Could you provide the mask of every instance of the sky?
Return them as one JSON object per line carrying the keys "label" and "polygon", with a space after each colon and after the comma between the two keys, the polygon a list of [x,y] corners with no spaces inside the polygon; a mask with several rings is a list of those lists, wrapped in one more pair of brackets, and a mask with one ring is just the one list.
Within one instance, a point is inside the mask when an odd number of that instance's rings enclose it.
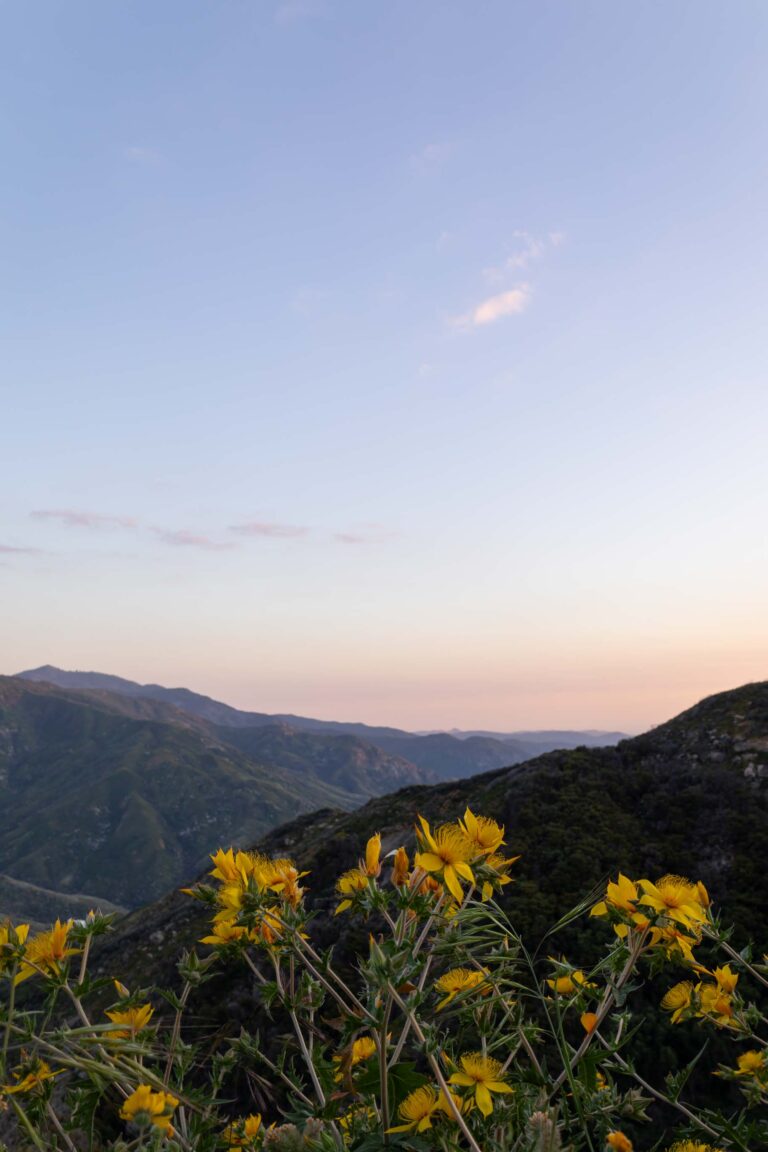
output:
{"label": "sky", "polygon": [[0,674],[48,663],[195,689],[241,707],[418,728],[649,728],[711,693],[768,677],[768,324],[768,8],[763,0],[646,0],[642,5],[601,0],[269,0],[0,3]]}

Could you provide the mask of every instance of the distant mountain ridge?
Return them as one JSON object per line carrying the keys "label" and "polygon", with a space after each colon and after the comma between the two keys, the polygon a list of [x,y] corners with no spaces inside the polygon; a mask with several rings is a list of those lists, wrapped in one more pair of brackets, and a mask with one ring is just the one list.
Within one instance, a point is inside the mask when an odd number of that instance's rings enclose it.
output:
{"label": "distant mountain ridge", "polygon": [[292,730],[356,736],[395,756],[411,761],[416,767],[443,779],[451,779],[518,763],[547,751],[580,746],[596,747],[614,744],[627,737],[620,732],[534,731],[501,733],[463,731],[415,733],[392,727],[373,726],[358,722],[328,721],[288,714],[271,714],[241,710],[184,688],[168,688],[154,684],[143,685],[120,677],[94,672],[67,671],[49,665],[18,673],[18,678],[49,683],[74,690],[105,691],[128,697],[158,700],[214,724],[219,728],[256,728],[265,726],[286,725]]}
{"label": "distant mountain ridge", "polygon": [[0,873],[9,877],[4,890],[0,884],[0,911],[37,920],[41,908],[52,907],[59,891],[65,908],[82,907],[80,892],[130,908],[158,896],[202,867],[212,843],[250,844],[274,827],[301,814],[330,807],[350,811],[376,796],[518,764],[543,749],[534,739],[526,743],[480,735],[414,734],[398,729],[242,711],[185,689],[169,689],[96,673],[71,673],[48,666],[0,679]]}

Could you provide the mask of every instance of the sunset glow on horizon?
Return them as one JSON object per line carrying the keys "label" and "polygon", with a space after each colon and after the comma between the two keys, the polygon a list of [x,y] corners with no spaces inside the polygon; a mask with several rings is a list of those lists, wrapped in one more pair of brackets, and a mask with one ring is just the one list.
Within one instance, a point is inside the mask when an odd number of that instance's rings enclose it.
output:
{"label": "sunset glow on horizon", "polygon": [[2,126],[7,178],[0,190],[0,228],[8,269],[1,291],[0,675],[48,663],[200,691],[241,708],[424,730],[571,728],[643,732],[710,694],[768,677],[767,231],[768,153],[764,148],[768,11],[763,3],[611,6],[595,2],[364,4],[267,0],[259,6],[137,2],[131,6],[13,6],[4,14],[12,53],[0,78],[5,107],[24,105],[23,123]]}

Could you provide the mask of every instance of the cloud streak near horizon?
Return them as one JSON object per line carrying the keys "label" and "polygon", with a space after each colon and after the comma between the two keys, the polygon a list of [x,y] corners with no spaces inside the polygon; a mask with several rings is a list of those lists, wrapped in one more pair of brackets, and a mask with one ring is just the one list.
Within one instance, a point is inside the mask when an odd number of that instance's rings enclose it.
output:
{"label": "cloud streak near horizon", "polygon": [[176,547],[188,547],[211,551],[223,551],[233,549],[236,545],[231,542],[221,542],[203,534],[199,534],[187,529],[173,529],[152,528],[152,532],[162,543]]}
{"label": "cloud streak near horizon", "polygon": [[63,509],[42,509],[34,510],[30,513],[31,518],[38,520],[56,520],[69,527],[84,527],[90,529],[134,529],[139,525],[135,518],[127,516],[96,513],[81,510]]}
{"label": "cloud streak near horizon", "polygon": [[309,534],[309,527],[276,522],[256,521],[251,521],[240,524],[230,525],[229,531],[245,537],[259,537],[281,539],[296,538],[303,537]]}
{"label": "cloud streak near horizon", "polygon": [[[239,537],[239,540],[220,540],[206,531],[187,527],[173,528],[158,526],[142,526],[136,518],[74,509],[40,509],[28,513],[33,520],[58,522],[68,528],[80,528],[88,531],[135,530],[138,539],[148,534],[165,546],[215,552],[239,550],[242,540],[305,540],[311,536],[320,542],[358,545],[383,542],[398,534],[378,524],[365,524],[344,530],[321,533],[309,526],[277,521],[253,520],[228,525],[226,531]],[[0,554],[39,554],[41,549],[33,547],[18,547],[0,544]]]}

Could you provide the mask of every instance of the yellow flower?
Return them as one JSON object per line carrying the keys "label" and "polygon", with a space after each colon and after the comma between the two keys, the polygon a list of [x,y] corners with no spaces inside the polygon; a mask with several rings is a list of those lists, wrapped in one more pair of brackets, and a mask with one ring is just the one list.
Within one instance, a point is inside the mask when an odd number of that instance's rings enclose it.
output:
{"label": "yellow flower", "polygon": [[394,886],[399,887],[408,884],[410,867],[408,854],[405,848],[401,846],[397,850],[395,854],[393,863],[392,882]]}
{"label": "yellow flower", "polygon": [[79,949],[67,948],[67,937],[74,921],[68,920],[64,925],[57,919],[55,924],[48,930],[40,933],[28,940],[22,965],[15,979],[16,984],[41,971],[53,977],[59,975],[62,961],[68,957],[79,953]]}
{"label": "yellow flower", "polygon": [[[444,1093],[430,1085],[425,1085],[409,1093],[399,1108],[399,1116],[406,1123],[387,1129],[390,1133],[410,1131],[421,1132],[432,1127],[432,1118],[436,1112],[444,1114],[453,1119],[454,1115]],[[452,1094],[451,1098],[459,1111],[461,1110],[461,1102]]]}
{"label": "yellow flower", "polygon": [[737,1058],[737,1069],[735,1073],[738,1076],[759,1076],[766,1071],[766,1065],[763,1053],[757,1050],[750,1050],[745,1052]]}
{"label": "yellow flower", "polygon": [[633,1143],[621,1131],[615,1130],[608,1133],[606,1137],[606,1142],[608,1146],[616,1152],[633,1152]]}
{"label": "yellow flower", "polygon": [[39,1093],[42,1084],[60,1074],[60,1072],[54,1072],[44,1060],[35,1059],[31,1065],[27,1065],[28,1070],[22,1077],[19,1070],[15,1071],[16,1082],[12,1085],[3,1085],[3,1091],[8,1094],[21,1093]]}
{"label": "yellow flower", "polygon": [[594,905],[590,912],[590,916],[608,916],[609,906],[616,910],[625,912],[631,915],[636,911],[635,906],[639,898],[638,886],[620,872],[617,882],[610,881],[607,886],[606,896],[604,900]]}
{"label": "yellow flower", "polygon": [[173,1112],[178,1105],[178,1100],[169,1093],[162,1091],[154,1092],[149,1085],[139,1085],[129,1097],[124,1101],[120,1111],[121,1118],[141,1126],[152,1125],[167,1132],[170,1127],[170,1122]]}
{"label": "yellow flower", "polygon": [[15,964],[15,953],[25,944],[29,931],[29,924],[13,925],[9,919],[0,925],[0,975],[11,970]]}
{"label": "yellow flower", "polygon": [[730,1024],[733,1013],[730,994],[723,991],[719,985],[698,983],[695,990],[699,997],[700,1007],[696,1014],[699,1017],[711,1017],[714,1023],[720,1026],[726,1026]]}
{"label": "yellow flower", "polygon": [[336,889],[344,898],[334,911],[336,915],[352,906],[354,895],[366,889],[369,882],[369,877],[360,867],[348,870],[337,880]]}
{"label": "yellow flower", "polygon": [[254,1142],[262,1126],[262,1119],[260,1114],[253,1114],[232,1121],[223,1132],[222,1138],[230,1152],[235,1149],[246,1148]]}
{"label": "yellow flower", "polygon": [[470,883],[474,883],[474,876],[468,862],[473,857],[473,848],[461,827],[455,824],[445,824],[438,828],[433,835],[427,822],[423,817],[419,817],[422,832],[416,831],[427,850],[416,853],[415,864],[428,873],[441,874],[446,887],[457,902],[462,903],[463,893],[459,880],[459,876]]}
{"label": "yellow flower", "polygon": [[200,942],[221,947],[235,943],[248,934],[245,927],[236,925],[231,918],[216,916],[212,926],[212,933],[202,938]]}
{"label": "yellow flower", "polygon": [[705,1143],[692,1140],[682,1140],[676,1142],[670,1146],[667,1152],[723,1152],[723,1149]]}
{"label": "yellow flower", "polygon": [[354,1105],[337,1118],[345,1146],[351,1142],[351,1129],[359,1125],[368,1130],[371,1126],[375,1126],[378,1120],[378,1114],[372,1106]]}
{"label": "yellow flower", "polygon": [[732,971],[729,964],[714,969],[712,973],[720,990],[725,993],[729,994],[734,992],[739,978],[738,974]]}
{"label": "yellow flower", "polygon": [[587,1034],[591,1034],[597,1026],[598,1020],[597,1014],[593,1012],[585,1012],[581,1014],[580,1019],[582,1026]]}
{"label": "yellow flower", "polygon": [[701,881],[697,881],[694,886],[696,890],[697,899],[703,909],[708,909],[711,905],[711,901],[706,887]]}
{"label": "yellow flower", "polygon": [[647,880],[641,880],[640,885],[644,893],[639,902],[676,921],[689,930],[692,925],[706,921],[707,913],[700,901],[700,890],[686,878],[673,875],[666,875],[654,884]]}
{"label": "yellow flower", "polygon": [[482,816],[475,816],[467,806],[463,821],[459,821],[459,826],[473,850],[475,855],[487,855],[495,853],[504,842],[504,828],[492,819]]}
{"label": "yellow flower", "polygon": [[283,933],[284,923],[281,917],[281,910],[279,906],[272,906],[260,912],[257,922],[248,930],[248,938],[253,942],[271,946],[279,941]]}
{"label": "yellow flower", "polygon": [[549,979],[546,981],[549,987],[559,995],[572,995],[579,991],[593,989],[597,986],[594,983],[589,981],[583,971],[579,970],[574,970],[566,974]]}
{"label": "yellow flower", "polygon": [[367,841],[365,855],[364,868],[361,861],[361,866],[368,877],[379,877],[381,870],[380,860],[381,844],[381,835],[378,832]]}
{"label": "yellow flower", "polygon": [[507,873],[512,864],[521,859],[519,855],[509,858],[505,858],[499,854],[493,853],[487,856],[483,862],[484,866],[490,873],[483,878],[482,887],[482,900],[487,902],[492,896],[495,888],[500,889],[513,881]]}
{"label": "yellow flower", "polygon": [[695,965],[696,961],[691,948],[700,942],[701,934],[695,925],[690,929],[696,934],[692,938],[682,932],[673,921],[661,927],[651,927],[650,940],[651,947],[659,947],[670,958],[680,960],[687,964]]}
{"label": "yellow flower", "polygon": [[488,983],[486,978],[489,974],[487,970],[481,971],[458,967],[449,971],[435,981],[435,988],[442,993],[448,993],[445,997],[437,1006],[437,1011],[441,1010],[446,1006],[459,994],[474,989],[479,989],[487,993],[491,991],[491,987]]}
{"label": "yellow flower", "polygon": [[[220,848],[211,857],[214,866],[209,875],[227,884],[239,884],[245,882],[245,874],[242,868],[238,865],[232,847],[226,851]],[[241,858],[245,854],[239,853],[237,858]]]}
{"label": "yellow flower", "polygon": [[499,1061],[480,1052],[460,1056],[460,1063],[463,1070],[453,1074],[450,1078],[449,1083],[472,1088],[476,1103],[483,1115],[487,1117],[492,1113],[493,1105],[491,1093],[510,1093],[514,1090],[503,1079],[502,1065]]}
{"label": "yellow flower", "polygon": [[147,1027],[155,1009],[148,1003],[143,1005],[122,1010],[106,1011],[105,1014],[113,1024],[126,1025],[126,1030],[109,1031],[108,1035],[110,1039],[127,1038],[132,1038],[140,1031]]}
{"label": "yellow flower", "polygon": [[298,881],[309,873],[299,872],[291,859],[279,858],[267,862],[260,870],[260,879],[264,881],[264,886],[279,894],[281,898],[292,907],[298,907],[304,894],[304,889],[299,885]]}
{"label": "yellow flower", "polygon": [[684,1014],[691,1005],[693,996],[693,985],[689,980],[677,984],[667,991],[661,1002],[661,1008],[672,1013],[671,1018],[672,1023],[678,1023]]}
{"label": "yellow flower", "polygon": [[355,1065],[369,1059],[377,1052],[376,1042],[370,1036],[363,1036],[354,1040],[352,1045],[339,1054],[333,1057],[334,1062],[340,1065],[340,1069],[334,1078],[337,1082],[342,1080],[345,1073],[349,1072]]}

